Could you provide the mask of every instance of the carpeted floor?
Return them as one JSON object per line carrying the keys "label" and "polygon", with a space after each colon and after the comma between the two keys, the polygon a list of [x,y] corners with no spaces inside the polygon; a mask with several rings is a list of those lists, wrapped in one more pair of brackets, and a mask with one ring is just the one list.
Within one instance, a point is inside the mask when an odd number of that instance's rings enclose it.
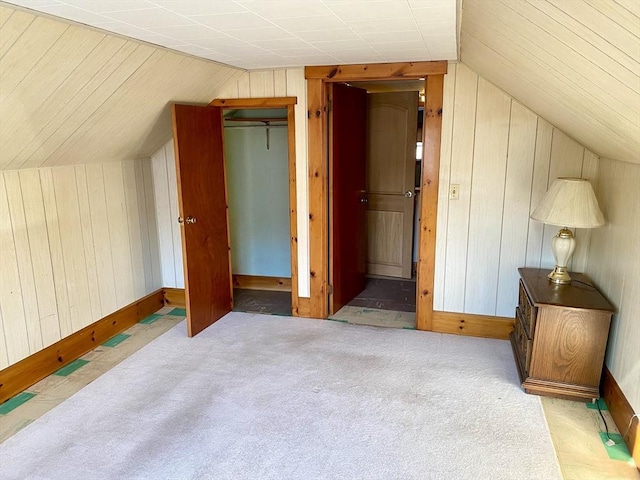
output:
{"label": "carpeted floor", "polygon": [[0,445],[0,477],[4,480],[34,478],[59,479],[192,479],[337,479],[556,479],[561,477],[538,397],[527,395],[520,390],[509,344],[505,341],[348,325],[343,323],[233,312],[195,338],[188,339],[182,322]]}

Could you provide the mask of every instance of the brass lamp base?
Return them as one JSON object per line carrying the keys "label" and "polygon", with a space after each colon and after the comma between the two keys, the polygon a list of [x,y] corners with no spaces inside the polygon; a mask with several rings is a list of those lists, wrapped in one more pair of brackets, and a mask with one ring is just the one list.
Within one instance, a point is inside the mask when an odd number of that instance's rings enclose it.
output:
{"label": "brass lamp base", "polygon": [[554,270],[547,276],[551,283],[562,285],[571,283],[571,278],[568,273],[567,265],[575,249],[575,239],[572,231],[565,227],[559,230],[557,234],[552,241],[552,251],[556,262]]}
{"label": "brass lamp base", "polygon": [[553,283],[562,285],[571,283],[571,278],[568,273],[567,268],[568,267],[564,267],[556,265],[554,269],[548,276],[549,281]]}

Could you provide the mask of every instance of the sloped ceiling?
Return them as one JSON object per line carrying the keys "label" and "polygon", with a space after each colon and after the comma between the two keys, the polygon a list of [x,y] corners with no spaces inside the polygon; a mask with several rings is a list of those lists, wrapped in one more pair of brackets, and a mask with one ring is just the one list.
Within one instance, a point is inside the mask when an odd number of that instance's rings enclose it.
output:
{"label": "sloped ceiling", "polygon": [[205,58],[246,69],[295,67],[308,65],[437,60],[457,60],[457,0],[127,0],[9,0],[12,3]]}
{"label": "sloped ceiling", "polygon": [[640,0],[586,0],[580,1],[558,0],[464,0],[462,8],[461,47],[461,60],[482,76],[495,84],[600,156],[640,164]]}
{"label": "sloped ceiling", "polygon": [[216,96],[226,82],[238,78],[243,70],[180,54],[103,32],[0,5],[0,170],[131,159],[149,157],[171,137],[171,125],[168,110],[170,101],[206,103]]}

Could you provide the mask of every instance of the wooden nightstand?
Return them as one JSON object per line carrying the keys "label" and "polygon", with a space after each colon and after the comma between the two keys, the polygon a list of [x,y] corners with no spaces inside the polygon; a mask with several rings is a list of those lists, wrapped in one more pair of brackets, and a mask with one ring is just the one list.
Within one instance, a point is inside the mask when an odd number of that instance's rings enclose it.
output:
{"label": "wooden nightstand", "polygon": [[572,281],[571,285],[554,285],[547,279],[548,269],[520,268],[519,302],[516,311],[515,326],[510,338],[521,382],[525,392],[530,393],[584,401],[599,398],[599,386],[611,319],[615,309],[595,287],[585,275],[571,272]]}

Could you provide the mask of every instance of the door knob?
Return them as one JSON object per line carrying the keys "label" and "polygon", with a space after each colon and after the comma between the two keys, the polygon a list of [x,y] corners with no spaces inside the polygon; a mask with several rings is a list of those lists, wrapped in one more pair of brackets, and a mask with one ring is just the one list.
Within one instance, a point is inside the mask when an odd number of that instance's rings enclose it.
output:
{"label": "door knob", "polygon": [[187,216],[185,220],[185,223],[188,224],[194,224],[196,223],[196,219],[195,217]]}
{"label": "door knob", "polygon": [[368,204],[368,198],[364,197],[361,197],[360,200],[360,202],[364,204]]}
{"label": "door knob", "polygon": [[407,198],[412,198],[414,194],[413,191],[412,191],[408,190],[410,191],[405,192],[404,196]]}
{"label": "door knob", "polygon": [[180,215],[177,219],[178,222],[181,226],[184,222],[184,221],[182,217]]}

